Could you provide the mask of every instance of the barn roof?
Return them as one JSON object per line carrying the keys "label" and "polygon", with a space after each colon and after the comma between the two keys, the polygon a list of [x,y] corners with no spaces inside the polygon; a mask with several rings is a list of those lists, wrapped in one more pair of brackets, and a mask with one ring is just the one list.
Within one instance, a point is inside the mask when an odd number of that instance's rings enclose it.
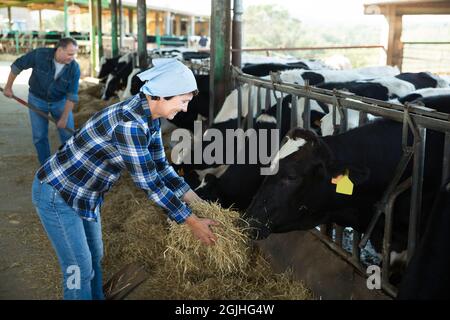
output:
{"label": "barn roof", "polygon": [[446,0],[380,0],[376,1],[366,1],[364,8],[364,14],[382,14],[386,15],[390,12],[396,11],[394,13],[398,15],[419,14],[450,14],[450,1]]}
{"label": "barn roof", "polygon": [[[174,0],[146,0],[147,11],[148,10],[168,11],[177,14],[201,17],[210,17],[210,6],[206,7],[197,3],[196,1]],[[64,10],[64,0],[1,0],[0,7],[26,7],[32,10],[41,9]],[[88,7],[89,3],[89,0],[68,0],[69,5],[75,4],[81,7]],[[137,0],[123,0],[122,3],[123,7],[130,8],[136,8]],[[102,4],[103,8],[109,8],[111,0],[102,0]]]}

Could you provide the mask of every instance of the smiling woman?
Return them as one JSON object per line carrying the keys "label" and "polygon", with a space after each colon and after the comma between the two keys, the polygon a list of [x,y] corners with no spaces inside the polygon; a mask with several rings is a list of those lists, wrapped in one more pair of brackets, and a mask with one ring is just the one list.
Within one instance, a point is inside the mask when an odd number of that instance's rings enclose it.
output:
{"label": "smiling woman", "polygon": [[[197,90],[197,84],[191,70],[175,59],[153,59],[153,67],[137,75],[145,82],[139,94],[104,109],[91,117],[59,151],[47,160],[36,174],[32,189],[32,201],[58,256],[63,275],[64,299],[103,299],[101,262],[103,255],[103,245],[100,212],[104,195],[118,179],[122,170],[126,168],[136,185],[147,193],[148,197],[167,211],[169,218],[178,223],[186,223],[197,240],[207,245],[213,245],[217,238],[208,226],[217,224],[214,220],[197,217],[190,208],[191,203],[201,200],[167,162],[162,142],[159,118],[170,118],[180,111],[185,111],[189,102]],[[78,271],[80,286],[69,286],[74,268]],[[73,255],[71,247],[76,249],[78,255]]]}
{"label": "smiling woman", "polygon": [[177,96],[171,96],[162,98],[157,96],[147,96],[148,103],[152,111],[153,117],[156,118],[162,117],[171,120],[175,117],[178,112],[187,112],[188,104],[194,96],[198,94],[198,90],[193,90],[195,91],[189,93]]}

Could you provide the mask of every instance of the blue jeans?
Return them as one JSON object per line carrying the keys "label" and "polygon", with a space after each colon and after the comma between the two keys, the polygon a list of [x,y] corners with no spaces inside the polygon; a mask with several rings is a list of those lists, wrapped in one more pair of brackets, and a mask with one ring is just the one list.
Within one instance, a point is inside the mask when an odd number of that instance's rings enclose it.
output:
{"label": "blue jeans", "polygon": [[63,279],[64,299],[79,299],[83,300],[98,299],[104,299],[102,284],[102,277],[101,262],[103,255],[103,244],[102,240],[100,216],[97,222],[84,220],[77,214],[75,210],[65,203],[58,191],[48,184],[41,181],[35,176],[32,187],[32,200],[38,214],[46,232],[56,252],[63,275]]}
{"label": "blue jeans", "polygon": [[[48,135],[48,120],[31,110],[29,110],[32,131],[33,143],[35,146],[38,156],[39,161],[41,165],[51,156]],[[66,100],[64,99],[57,102],[48,102],[36,97],[30,91],[28,98],[28,102],[35,107],[46,114],[50,113],[53,118],[57,121],[63,113]],[[61,144],[63,144],[72,136],[69,132],[63,129],[58,129]],[[74,127],[74,121],[72,112],[70,112],[67,122],[66,127],[73,129]]]}

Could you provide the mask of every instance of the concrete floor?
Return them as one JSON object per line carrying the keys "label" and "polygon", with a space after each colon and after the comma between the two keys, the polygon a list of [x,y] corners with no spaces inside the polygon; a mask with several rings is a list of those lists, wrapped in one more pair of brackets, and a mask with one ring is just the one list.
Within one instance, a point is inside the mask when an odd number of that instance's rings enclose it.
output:
{"label": "concrete floor", "polygon": [[[56,298],[59,293],[53,288],[49,288],[49,282],[45,274],[54,274],[58,272],[56,260],[40,224],[31,201],[31,184],[35,172],[39,166],[31,136],[31,129],[29,121],[28,110],[13,99],[9,99],[0,93],[0,299],[49,299]],[[28,95],[28,79],[31,73],[31,69],[22,72],[16,79],[13,89],[16,96],[26,100]],[[10,69],[11,59],[0,56],[0,86],[4,88]],[[55,151],[59,144],[55,125],[51,123],[49,128],[52,151]]]}

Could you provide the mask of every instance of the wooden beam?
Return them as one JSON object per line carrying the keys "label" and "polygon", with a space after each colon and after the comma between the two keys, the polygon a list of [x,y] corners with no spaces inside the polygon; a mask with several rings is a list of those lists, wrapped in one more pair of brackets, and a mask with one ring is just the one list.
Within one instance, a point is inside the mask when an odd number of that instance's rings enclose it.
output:
{"label": "wooden beam", "polygon": [[210,83],[210,100],[209,123],[212,124],[215,116],[222,105],[229,91],[230,83],[230,37],[231,9],[230,0],[211,0],[211,50]]}
{"label": "wooden beam", "polygon": [[364,7],[364,13],[368,15],[379,14],[387,15],[390,9],[391,8],[395,8],[398,15],[409,15],[432,14],[450,14],[450,1],[443,1],[441,2],[427,2],[411,3],[379,4],[366,4]]}
{"label": "wooden beam", "polygon": [[147,63],[147,35],[146,14],[147,12],[146,7],[146,0],[137,0],[137,19],[138,49],[138,62],[140,68],[147,68],[148,64]]}
{"label": "wooden beam", "polygon": [[387,18],[389,25],[388,45],[387,52],[387,65],[398,66],[401,71],[402,66],[403,54],[403,45],[401,41],[402,29],[402,16],[397,14],[396,7],[394,6],[390,6]]}

